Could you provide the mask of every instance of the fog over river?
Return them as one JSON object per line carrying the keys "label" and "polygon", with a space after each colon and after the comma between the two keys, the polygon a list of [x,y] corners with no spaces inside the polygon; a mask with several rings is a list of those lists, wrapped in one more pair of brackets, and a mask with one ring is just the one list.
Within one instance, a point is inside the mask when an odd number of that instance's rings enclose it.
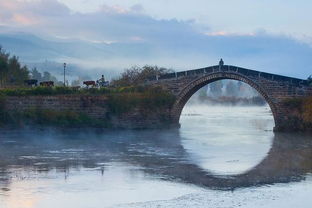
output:
{"label": "fog over river", "polygon": [[124,130],[68,129],[64,130],[42,129],[12,130],[0,130],[0,208],[48,208],[63,207],[84,208],[107,207],[247,207],[310,208],[312,203],[312,136],[307,134],[273,133],[274,121],[268,106],[256,107],[232,107],[193,105],[187,105],[180,120],[181,129],[132,131]]}

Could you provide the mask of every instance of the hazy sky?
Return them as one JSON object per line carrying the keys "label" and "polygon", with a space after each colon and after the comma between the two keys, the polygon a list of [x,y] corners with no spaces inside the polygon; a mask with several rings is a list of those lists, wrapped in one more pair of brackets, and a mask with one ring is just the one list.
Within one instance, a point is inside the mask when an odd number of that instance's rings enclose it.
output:
{"label": "hazy sky", "polygon": [[149,15],[157,19],[167,19],[190,20],[195,22],[204,31],[216,33],[226,33],[249,34],[264,30],[269,33],[291,35],[306,41],[311,41],[312,35],[312,11],[312,1],[308,0],[217,0],[158,0],[154,1],[150,0],[60,0],[74,11],[85,12],[91,12],[98,11],[102,5],[114,6],[123,9],[134,7],[138,8],[143,13]]}
{"label": "hazy sky", "polygon": [[312,51],[312,1],[308,0],[179,0],[22,0],[0,0],[0,33],[21,32],[33,34],[44,39],[59,41],[77,40],[102,45],[105,44],[108,56],[90,60],[72,57],[71,61],[97,64],[97,66],[121,68],[135,64],[141,65],[148,64],[154,64],[181,69],[201,67],[216,63],[220,57],[225,58],[226,63],[276,73],[305,78],[312,73],[311,63]]}

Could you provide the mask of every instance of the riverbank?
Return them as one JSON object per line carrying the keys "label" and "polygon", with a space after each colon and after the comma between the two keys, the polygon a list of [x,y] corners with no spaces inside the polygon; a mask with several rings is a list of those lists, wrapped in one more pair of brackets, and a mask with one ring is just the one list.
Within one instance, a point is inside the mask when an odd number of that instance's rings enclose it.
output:
{"label": "riverbank", "polygon": [[111,89],[107,88],[95,89],[94,88],[81,90],[73,88],[59,87],[50,88],[46,87],[39,87],[37,88],[30,88],[10,89],[0,90],[0,126],[15,126],[19,127],[31,125],[37,125],[63,127],[85,127],[108,128],[142,129],[147,128],[162,128],[170,125],[170,108],[175,100],[174,96],[166,92],[159,88],[129,87]]}

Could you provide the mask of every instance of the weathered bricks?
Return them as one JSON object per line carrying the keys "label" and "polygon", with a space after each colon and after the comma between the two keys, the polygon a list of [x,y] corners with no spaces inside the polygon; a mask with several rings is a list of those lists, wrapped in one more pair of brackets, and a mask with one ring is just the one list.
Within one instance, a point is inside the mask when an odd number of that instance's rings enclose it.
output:
{"label": "weathered bricks", "polygon": [[22,111],[34,109],[61,111],[71,111],[80,113],[84,113],[88,115],[92,118],[100,119],[105,118],[105,114],[107,113],[107,109],[105,106],[107,100],[107,96],[91,96],[69,95],[64,95],[60,96],[7,96],[5,100],[6,100],[5,106],[8,111]]}

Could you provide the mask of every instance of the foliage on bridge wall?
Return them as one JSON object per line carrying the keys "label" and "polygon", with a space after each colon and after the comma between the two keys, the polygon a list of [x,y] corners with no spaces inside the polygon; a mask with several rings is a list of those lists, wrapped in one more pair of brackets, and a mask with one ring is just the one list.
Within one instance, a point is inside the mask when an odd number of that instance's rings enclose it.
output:
{"label": "foliage on bridge wall", "polygon": [[282,108],[284,108],[286,112],[286,116],[289,128],[291,131],[293,127],[294,129],[292,130],[300,130],[305,131],[307,130],[312,131],[312,97],[308,97],[306,98],[296,98],[288,99],[284,100],[282,104]]}
{"label": "foliage on bridge wall", "polygon": [[303,115],[304,121],[308,122],[312,124],[312,97],[310,97],[306,99],[305,100],[303,104]]}

